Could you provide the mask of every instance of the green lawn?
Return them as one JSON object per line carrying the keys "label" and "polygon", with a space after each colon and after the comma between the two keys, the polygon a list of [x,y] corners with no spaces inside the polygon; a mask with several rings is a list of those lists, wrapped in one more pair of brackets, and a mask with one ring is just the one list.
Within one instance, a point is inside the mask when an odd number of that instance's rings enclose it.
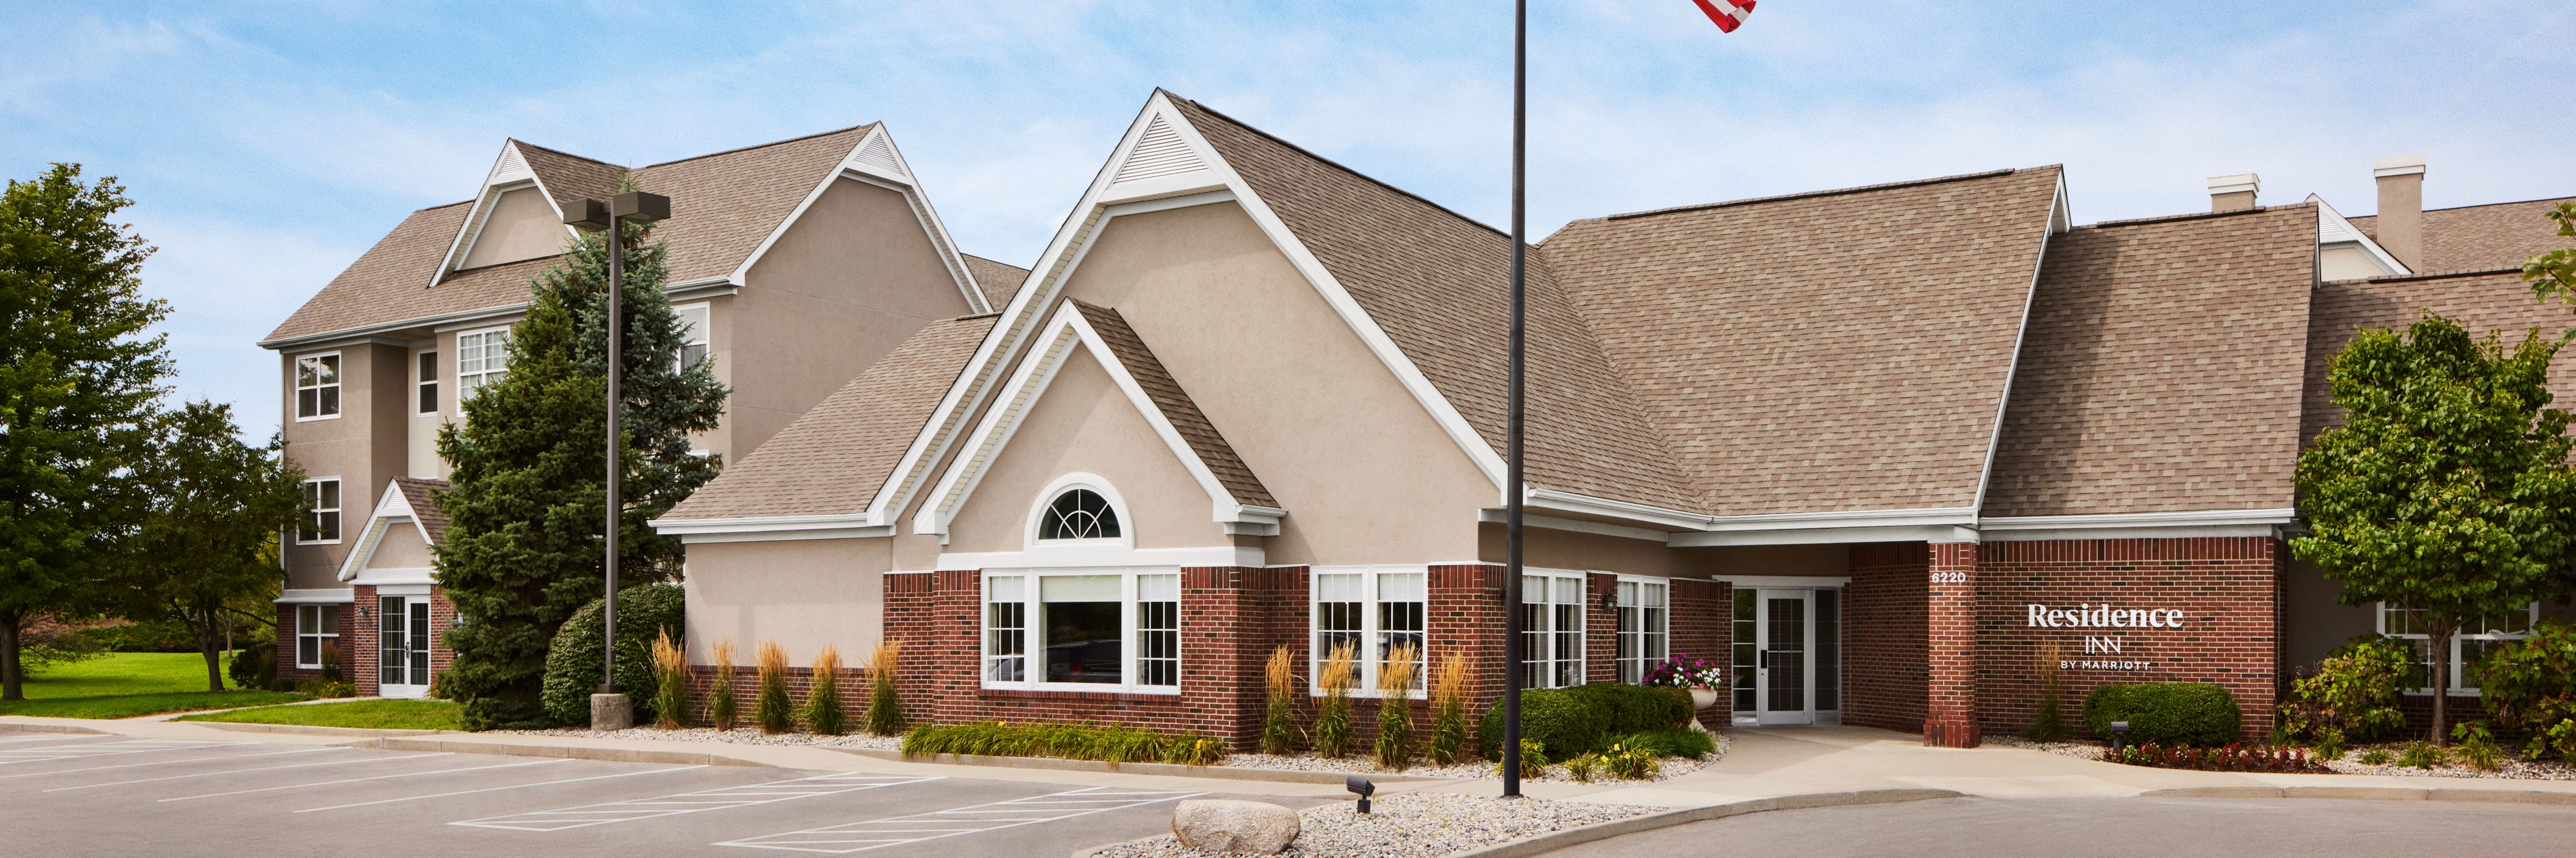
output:
{"label": "green lawn", "polygon": [[175,720],[237,722],[382,729],[423,729],[458,730],[460,705],[449,701],[371,699],[318,704],[264,707],[184,716]]}
{"label": "green lawn", "polygon": [[207,692],[203,657],[194,653],[112,653],[95,659],[59,665],[27,678],[24,687],[26,701],[0,702],[0,715],[84,718],[117,718],[244,706],[260,706],[309,699],[303,694],[245,691]]}

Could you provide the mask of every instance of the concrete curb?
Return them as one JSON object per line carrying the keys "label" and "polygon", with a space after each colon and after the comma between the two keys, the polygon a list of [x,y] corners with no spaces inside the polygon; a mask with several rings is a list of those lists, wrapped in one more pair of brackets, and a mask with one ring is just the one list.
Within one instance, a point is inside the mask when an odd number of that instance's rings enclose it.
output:
{"label": "concrete curb", "polygon": [[769,763],[712,753],[551,745],[531,745],[438,739],[386,737],[353,744],[360,747],[371,747],[388,750],[449,752],[565,758],[618,762],[774,767]]}
{"label": "concrete curb", "polygon": [[2139,793],[2137,797],[2152,798],[2329,799],[2576,805],[2576,793],[2529,790],[2490,789],[2439,787],[2290,786],[2285,787],[2240,786],[2236,787],[2198,787],[2151,790]]}
{"label": "concrete curb", "polygon": [[355,728],[199,720],[173,722],[225,730],[257,733],[374,738],[434,735],[447,731],[431,729],[395,729]]}
{"label": "concrete curb", "polygon": [[46,733],[102,735],[119,735],[108,731],[75,726],[28,722],[17,722],[0,720],[0,730]]}
{"label": "concrete curb", "polygon": [[[1255,769],[1139,762],[1118,763],[1052,758],[945,754],[929,755],[908,755],[898,751],[881,749],[819,746],[829,750],[888,761],[1007,768],[1054,770],[1187,777],[1247,781],[1326,784],[1341,785],[1351,773]],[[1447,782],[1453,779],[1387,774],[1366,773],[1360,775],[1379,783]]]}
{"label": "concrete curb", "polygon": [[[1965,797],[1964,793],[1935,789],[1884,789],[1845,792],[1815,793],[1748,800],[1719,805],[1660,812],[1557,831],[1449,854],[1442,858],[1524,858],[1603,839],[1691,823],[1765,811],[1887,803]],[[1167,835],[1156,836],[1093,847],[1073,853],[1073,858],[1096,858],[1103,850],[1161,839]]]}

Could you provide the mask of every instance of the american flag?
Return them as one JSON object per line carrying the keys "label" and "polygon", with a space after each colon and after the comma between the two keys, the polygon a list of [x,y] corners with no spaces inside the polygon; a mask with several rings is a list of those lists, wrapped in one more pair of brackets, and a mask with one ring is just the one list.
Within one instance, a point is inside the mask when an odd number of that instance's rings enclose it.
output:
{"label": "american flag", "polygon": [[1756,4],[1756,0],[1692,0],[1723,32],[1730,33],[1736,30],[1752,12]]}

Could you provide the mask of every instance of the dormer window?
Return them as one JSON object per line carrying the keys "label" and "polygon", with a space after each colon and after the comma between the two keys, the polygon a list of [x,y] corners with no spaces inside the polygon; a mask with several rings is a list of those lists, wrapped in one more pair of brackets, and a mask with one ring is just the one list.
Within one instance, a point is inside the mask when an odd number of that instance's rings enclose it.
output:
{"label": "dormer window", "polygon": [[1077,488],[1061,493],[1049,506],[1039,527],[1038,540],[1114,539],[1121,536],[1120,523],[1115,512],[1104,498],[1093,490]]}

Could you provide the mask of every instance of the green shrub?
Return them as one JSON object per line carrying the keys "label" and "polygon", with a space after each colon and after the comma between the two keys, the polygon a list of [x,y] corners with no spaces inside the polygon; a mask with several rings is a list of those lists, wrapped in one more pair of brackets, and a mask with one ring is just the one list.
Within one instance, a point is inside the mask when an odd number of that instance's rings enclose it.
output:
{"label": "green shrub", "polygon": [[228,664],[227,673],[234,687],[244,689],[270,689],[277,681],[276,646],[274,640],[257,642],[236,651]]}
{"label": "green shrub", "polygon": [[1619,778],[1627,780],[1640,780],[1653,778],[1660,773],[1659,755],[1647,748],[1627,745],[1623,743],[1612,743],[1599,753],[1604,768]]}
{"label": "green shrub", "polygon": [[[676,585],[644,584],[619,591],[615,684],[634,701],[638,723],[649,721],[658,681],[649,645],[664,631],[679,641],[684,633],[684,589]],[[560,725],[582,725],[589,721],[589,699],[601,682],[604,601],[595,599],[575,612],[558,630],[547,652],[540,700],[547,716]]]}
{"label": "green shrub", "polygon": [[2576,759],[2576,625],[2545,620],[2535,626],[2530,637],[2492,647],[2470,673],[2481,692],[2486,709],[2497,722],[2521,729],[2531,735],[2525,752],[2534,759],[2552,753],[2568,759]]}
{"label": "green shrub", "polygon": [[[1524,779],[1536,779],[1544,776],[1549,761],[1546,755],[1546,746],[1539,740],[1526,737],[1521,739],[1519,760],[1520,776]],[[1498,776],[1503,772],[1499,754],[1495,754],[1496,760],[1494,770]]]}
{"label": "green shrub", "polygon": [[2087,697],[2083,708],[2084,720],[2097,736],[2109,737],[2112,721],[2128,721],[2127,742],[2139,744],[2219,746],[2235,742],[2241,733],[2242,712],[2224,687],[2208,683],[2169,683],[2115,684],[2098,687]]}
{"label": "green shrub", "polygon": [[1601,727],[1604,733],[1626,733],[1659,730],[1680,726],[1694,715],[1692,702],[1687,689],[1665,686],[1646,686],[1618,683],[1591,683],[1564,689],[1574,694],[1589,696],[1599,700],[1608,711],[1608,721]]}
{"label": "green shrub", "polygon": [[111,652],[197,652],[199,647],[194,634],[185,624],[176,620],[113,621],[81,630],[75,633],[86,638],[97,647]]}
{"label": "green shrub", "polygon": [[2461,760],[2473,769],[2482,772],[2492,772],[2500,768],[2501,751],[2485,722],[2468,721],[2453,725],[2453,738],[2458,741],[2457,752]]}
{"label": "green shrub", "polygon": [[2294,680],[2289,700],[2280,707],[2280,725],[2291,737],[2324,740],[2332,733],[2336,744],[2347,741],[2370,741],[2402,728],[2405,721],[2400,705],[2410,669],[2409,650],[2404,643],[2370,634],[2346,644],[2322,661],[2315,672]]}
{"label": "green shrub", "polygon": [[2327,729],[2316,740],[2311,748],[2319,761],[2330,761],[2341,760],[2345,753],[2344,738],[2339,731]]}
{"label": "green shrub", "polygon": [[1658,730],[1608,736],[1602,740],[1603,747],[1618,745],[1644,750],[1661,757],[1703,758],[1715,752],[1714,736],[1707,732],[1685,728],[1669,728]]}
{"label": "green shrub", "polygon": [[2398,756],[2397,763],[2402,766],[2423,769],[2430,769],[2444,763],[2444,755],[2442,751],[2428,742],[2418,740],[2408,743]]}
{"label": "green shrub", "polygon": [[844,735],[847,731],[846,712],[838,691],[840,660],[836,647],[826,644],[812,665],[812,674],[807,703],[804,709],[804,719],[813,732],[822,735]]}
{"label": "green shrub", "polygon": [[2375,766],[2386,766],[2392,761],[2392,754],[2384,748],[2371,748],[2361,754],[2358,761],[2364,765]]}
{"label": "green shrub", "polygon": [[960,754],[965,755],[1043,757],[1111,762],[1153,762],[1201,766],[1220,763],[1228,753],[1223,741],[1193,734],[1168,734],[1130,728],[1087,724],[1009,724],[998,722],[981,722],[956,725],[917,725],[904,736],[901,747],[906,755]]}
{"label": "green shrub", "polygon": [[[1613,715],[1605,700],[1609,695],[1568,689],[1532,689],[1521,692],[1522,735],[1524,739],[1535,739],[1562,756],[1569,757],[1597,749],[1601,737],[1612,731]],[[1485,713],[1479,732],[1479,751],[1489,759],[1498,758],[1503,736],[1503,707],[1498,703]]]}

